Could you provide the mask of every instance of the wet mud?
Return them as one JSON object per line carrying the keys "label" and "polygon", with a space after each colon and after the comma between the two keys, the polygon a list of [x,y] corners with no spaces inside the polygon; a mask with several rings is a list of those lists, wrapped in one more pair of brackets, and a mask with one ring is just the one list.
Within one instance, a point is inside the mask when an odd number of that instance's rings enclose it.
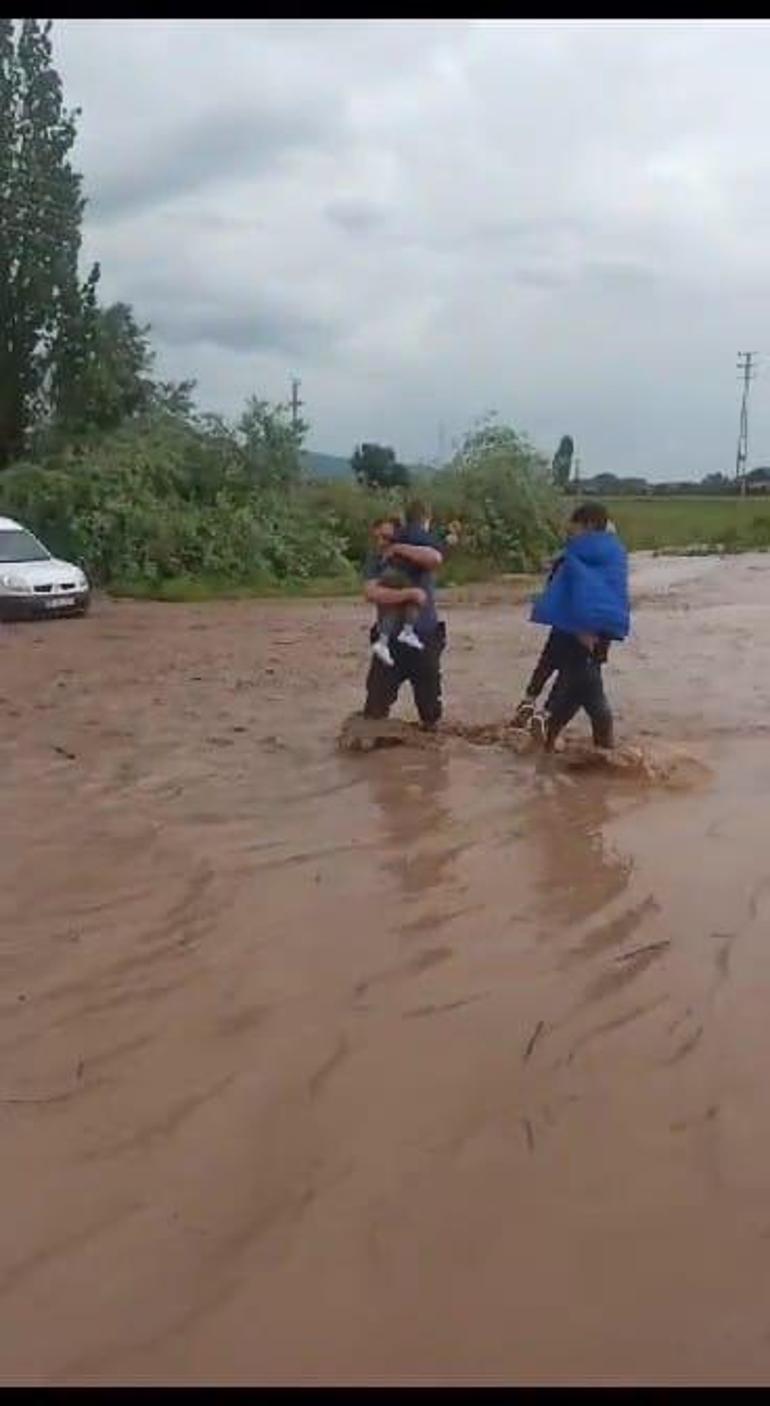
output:
{"label": "wet mud", "polygon": [[355,752],[339,747],[340,723],[360,708],[369,621],[357,602],[236,603],[194,607],[99,602],[91,619],[2,629],[0,856],[0,1116],[4,1213],[0,1225],[0,1379],[7,1383],[545,1383],[764,1384],[770,1374],[770,1115],[767,1107],[770,881],[765,844],[770,765],[770,558],[637,561],[635,637],[612,654],[606,677],[628,766],[593,765],[581,722],[555,766],[505,744],[505,725],[541,642],[513,591],[474,589],[447,596],[446,725],[440,738]]}

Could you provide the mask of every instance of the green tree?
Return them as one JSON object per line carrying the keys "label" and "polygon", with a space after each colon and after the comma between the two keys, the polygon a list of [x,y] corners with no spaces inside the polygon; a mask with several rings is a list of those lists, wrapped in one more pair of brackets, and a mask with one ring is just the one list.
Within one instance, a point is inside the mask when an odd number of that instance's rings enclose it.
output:
{"label": "green tree", "polygon": [[95,305],[95,287],[87,285],[79,308],[74,311],[52,379],[52,415],[55,423],[64,440],[77,440],[92,432],[101,433],[115,429],[125,420],[146,412],[156,399],[156,388],[150,375],[155,357],[148,340],[149,327],[139,327],[130,306],[120,301],[103,310]]}
{"label": "green tree", "polygon": [[574,449],[574,443],[571,436],[565,435],[561,440],[552,463],[552,474],[554,483],[560,490],[565,491],[570,482]]}
{"label": "green tree", "polygon": [[77,282],[84,202],[80,178],[68,160],[75,138],[78,112],[65,110],[60,78],[52,62],[51,23],[28,19],[17,22],[4,18],[0,20],[0,468],[23,452],[30,427],[44,410],[57,365],[66,358],[68,339],[82,325],[81,304],[94,294],[99,271],[94,269],[84,289]]}
{"label": "green tree", "polygon": [[403,487],[409,487],[410,475],[407,467],[397,461],[395,452],[391,447],[368,443],[357,446],[351,459],[351,468],[356,481],[364,487],[385,489]]}
{"label": "green tree", "polygon": [[237,427],[236,437],[242,453],[247,476],[256,487],[264,489],[286,489],[298,484],[302,477],[301,449],[308,427],[304,421],[292,422],[288,406],[271,404],[255,396],[250,396]]}
{"label": "green tree", "polygon": [[196,414],[194,395],[197,385],[196,379],[184,379],[180,381],[157,382],[152,386],[151,399],[153,408],[185,421],[192,421]]}
{"label": "green tree", "polygon": [[622,492],[621,481],[616,475],[607,472],[598,474],[589,480],[585,481],[584,486],[597,495],[613,496]]}
{"label": "green tree", "polygon": [[449,465],[434,476],[430,488],[431,502],[443,519],[458,518],[462,528],[462,539],[467,552],[496,568],[508,571],[523,571],[538,568],[546,552],[560,539],[562,510],[545,461],[526,438],[507,425],[493,423],[493,416],[469,431]]}

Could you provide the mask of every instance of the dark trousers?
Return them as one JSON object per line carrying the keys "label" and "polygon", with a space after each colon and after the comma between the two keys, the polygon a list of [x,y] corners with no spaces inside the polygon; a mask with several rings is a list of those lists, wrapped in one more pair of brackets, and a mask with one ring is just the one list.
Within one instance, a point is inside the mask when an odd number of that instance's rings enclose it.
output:
{"label": "dark trousers", "polygon": [[[376,657],[372,658],[366,682],[366,698],[363,716],[373,719],[383,719],[388,716],[404,682],[410,682],[420,722],[427,727],[438,723],[442,715],[441,657],[446,643],[446,631],[443,621],[424,642],[424,649],[419,651],[394,639],[390,639],[389,646],[394,662],[392,668]],[[371,635],[374,641],[378,633],[376,626]]]}
{"label": "dark trousers", "polygon": [[565,642],[571,638],[559,630],[551,629],[546,642],[533,672],[526,690],[526,696],[531,699],[539,697],[553,673],[558,670],[564,656],[565,648]]}
{"label": "dark trousers", "polygon": [[[541,653],[526,689],[526,697],[533,699],[539,697],[552,675],[560,670],[564,664],[569,664],[574,656],[575,637],[554,627],[549,633],[546,643]],[[605,663],[608,653],[609,641],[599,636],[599,641],[594,651],[594,658],[601,664]]]}
{"label": "dark trousers", "polygon": [[588,714],[595,746],[612,747],[614,739],[613,716],[604,691],[601,658],[587,649],[574,637],[569,637],[569,647],[564,648],[558,674],[546,705],[548,742],[552,743],[582,708]]}

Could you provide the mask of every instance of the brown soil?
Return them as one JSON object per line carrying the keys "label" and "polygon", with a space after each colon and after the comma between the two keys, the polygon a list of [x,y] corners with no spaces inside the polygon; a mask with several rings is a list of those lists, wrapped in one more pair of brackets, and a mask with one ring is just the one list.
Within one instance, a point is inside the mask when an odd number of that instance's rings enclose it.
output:
{"label": "brown soil", "polygon": [[446,737],[354,756],[337,747],[340,724],[360,703],[368,617],[357,603],[98,604],[90,620],[2,628],[2,838],[0,872],[2,1223],[0,1230],[0,1378],[6,1383],[757,1383],[770,1378],[770,1189],[767,1097],[770,882],[766,856],[770,674],[769,558],[638,562],[636,638],[612,654],[607,676],[622,735],[641,763],[618,770],[546,766],[501,744],[501,727],[541,643],[511,592],[472,590],[447,604]]}

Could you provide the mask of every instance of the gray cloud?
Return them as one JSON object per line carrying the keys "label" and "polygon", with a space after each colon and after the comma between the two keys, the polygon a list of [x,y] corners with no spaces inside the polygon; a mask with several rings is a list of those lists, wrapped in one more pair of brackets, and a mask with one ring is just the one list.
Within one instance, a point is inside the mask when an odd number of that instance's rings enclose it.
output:
{"label": "gray cloud", "polygon": [[[315,447],[347,453],[357,440],[382,438],[413,459],[436,453],[440,422],[448,444],[488,405],[551,451],[563,433],[573,433],[586,472],[608,470],[672,477],[730,467],[737,419],[736,349],[759,346],[769,318],[770,158],[763,135],[770,123],[770,26],[749,21],[57,21],[54,36],[68,102],[83,107],[77,156],[89,197],[84,255],[102,261],[104,297],[127,299],[154,326],[166,375],[197,375],[202,402],[230,414],[251,390],[282,398],[298,362]],[[760,463],[770,457],[770,394],[760,375],[753,392],[750,457]]]}
{"label": "gray cloud", "polygon": [[641,289],[655,282],[658,277],[657,270],[651,265],[638,260],[608,259],[587,260],[583,265],[582,273],[589,281],[606,289],[632,290]]}
{"label": "gray cloud", "polygon": [[285,353],[301,359],[330,347],[336,334],[333,326],[267,300],[257,301],[241,309],[228,309],[217,305],[199,306],[193,305],[161,306],[157,309],[153,326],[158,336],[170,346],[204,343],[241,355],[258,352]]}
{"label": "gray cloud", "polygon": [[388,217],[386,212],[374,204],[363,201],[341,200],[327,205],[326,214],[330,221],[352,235],[364,235],[380,228],[387,222]]}
{"label": "gray cloud", "polygon": [[206,111],[179,132],[171,133],[152,148],[123,163],[116,164],[102,176],[89,201],[96,220],[113,219],[171,201],[174,197],[214,185],[238,174],[251,180],[262,176],[291,153],[325,145],[337,131],[336,114],[311,109],[279,110],[265,106],[262,110],[240,111]]}
{"label": "gray cloud", "polygon": [[557,216],[506,218],[475,222],[470,226],[469,237],[480,243],[511,245],[552,243],[555,239],[584,237],[589,229],[589,223],[581,218]]}
{"label": "gray cloud", "polygon": [[542,268],[521,266],[512,268],[511,275],[512,281],[521,285],[547,290],[559,288],[569,281],[569,275],[565,270],[557,268]]}

